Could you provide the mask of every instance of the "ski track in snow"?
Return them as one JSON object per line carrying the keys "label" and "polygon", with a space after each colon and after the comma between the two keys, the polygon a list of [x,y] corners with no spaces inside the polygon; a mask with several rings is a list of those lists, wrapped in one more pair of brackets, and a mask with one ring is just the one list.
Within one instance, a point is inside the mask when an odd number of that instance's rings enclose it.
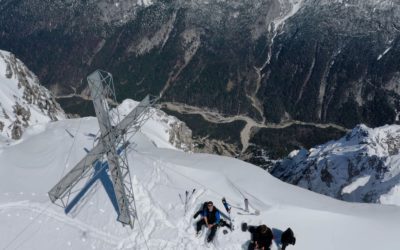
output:
{"label": "ski track in snow", "polygon": [[86,231],[90,231],[92,236],[100,240],[108,239],[107,240],[108,243],[116,244],[123,239],[116,236],[111,235],[107,233],[97,229],[97,228],[83,222],[78,219],[74,219],[58,212],[52,210],[48,205],[54,206],[51,204],[42,205],[26,201],[22,201],[20,202],[16,202],[4,204],[0,205],[0,211],[4,213],[10,211],[14,212],[18,210],[26,210],[35,214],[53,219],[75,228]]}
{"label": "ski track in snow", "polygon": [[[64,172],[66,162],[72,167],[84,154],[83,147],[91,148],[93,141],[85,134],[90,133],[96,134],[98,127],[95,118],[84,118],[80,124],[80,119],[62,121],[42,126],[31,128],[17,144],[1,145],[0,163],[0,249],[41,249],[45,250],[82,249],[191,249],[195,250],[206,249],[205,242],[206,232],[199,238],[195,238],[195,220],[192,216],[202,206],[203,202],[210,200],[224,213],[221,197],[226,197],[228,202],[232,204],[236,230],[224,235],[221,228],[217,231],[216,242],[208,248],[229,250],[246,249],[246,245],[250,238],[250,233],[240,231],[240,222],[247,222],[250,226],[265,223],[277,232],[285,230],[289,226],[293,229],[298,239],[298,244],[292,249],[303,250],[319,250],[324,243],[324,249],[351,250],[355,249],[372,250],[380,249],[395,250],[397,245],[396,237],[400,234],[400,227],[394,218],[400,218],[400,209],[396,207],[349,203],[334,200],[282,182],[274,178],[262,169],[235,159],[204,154],[186,153],[172,149],[165,136],[148,137],[147,134],[163,131],[168,134],[164,127],[154,122],[147,123],[144,129],[145,133],[139,132],[132,138],[136,146],[128,151],[128,159],[132,173],[137,212],[137,216],[133,230],[127,227],[123,228],[116,220],[116,214],[101,185],[97,185],[93,192],[86,198],[84,204],[75,210],[73,217],[65,215],[62,209],[50,203],[43,194],[56,183]],[[243,197],[249,198],[250,212],[260,211],[260,215],[238,215],[244,208]],[[76,148],[66,160],[66,150],[54,150],[51,156],[47,149],[69,147],[74,139]],[[188,203],[186,215],[184,203],[179,199],[179,194],[184,196],[186,191],[190,192],[196,189]],[[82,126],[73,140],[65,131],[66,127],[75,132],[78,126]],[[28,152],[34,144],[39,150],[33,154]],[[36,158],[34,166],[29,163],[32,157]],[[365,237],[373,237],[372,241],[364,241]],[[275,242],[270,250],[278,250]],[[324,234],[320,233],[322,228],[326,228]],[[18,158],[14,151],[19,151]]]}

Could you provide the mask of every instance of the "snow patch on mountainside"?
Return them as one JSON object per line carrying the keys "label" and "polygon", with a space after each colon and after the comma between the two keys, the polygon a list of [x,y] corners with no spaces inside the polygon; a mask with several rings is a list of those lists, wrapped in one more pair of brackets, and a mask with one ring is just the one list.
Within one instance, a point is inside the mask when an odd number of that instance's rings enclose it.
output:
{"label": "snow patch on mountainside", "polygon": [[389,53],[389,50],[393,47],[388,47],[390,48],[384,49],[386,50],[382,52],[377,58],[377,60],[380,60],[388,51]]}
{"label": "snow patch on mountainside", "polygon": [[101,18],[105,23],[119,25],[126,23],[134,18],[136,13],[139,8],[144,8],[153,5],[153,0],[136,0],[138,1],[124,0],[111,1],[105,0],[100,0],[98,1],[94,1],[97,5],[99,9],[101,14]]}
{"label": "snow patch on mountainside", "polygon": [[50,92],[40,84],[37,77],[18,59],[11,53],[0,50],[0,139],[3,138],[19,139],[23,133],[24,129],[30,125],[48,122],[66,118],[64,112],[56,102]]}
{"label": "snow patch on mountainside", "polygon": [[342,194],[346,194],[345,193],[349,194],[356,190],[358,188],[363,186],[369,182],[370,176],[364,176],[366,177],[361,177],[357,179],[353,182],[350,184],[346,186],[342,189]]}
{"label": "snow patch on mountainside", "polygon": [[157,30],[154,34],[150,34],[142,37],[140,41],[130,45],[128,48],[128,52],[133,52],[138,56],[142,55],[149,52],[150,51],[154,48],[159,47],[163,47],[167,41],[172,30],[173,30],[175,21],[176,19],[176,12],[175,12],[170,19]]}
{"label": "snow patch on mountainside", "polygon": [[286,13],[273,21],[275,30],[279,28],[285,21],[294,15],[299,11],[302,6],[304,2],[304,0],[288,0],[284,1],[280,0],[281,8],[281,9],[286,10],[281,12]]}
{"label": "snow patch on mountainside", "polygon": [[400,185],[400,125],[388,125],[372,129],[363,125],[359,125],[338,141],[332,141],[308,150],[294,151],[285,159],[279,163],[272,169],[271,173],[282,180],[314,191],[323,194],[348,201],[367,202],[375,202],[379,203],[400,205],[400,192],[398,192]]}

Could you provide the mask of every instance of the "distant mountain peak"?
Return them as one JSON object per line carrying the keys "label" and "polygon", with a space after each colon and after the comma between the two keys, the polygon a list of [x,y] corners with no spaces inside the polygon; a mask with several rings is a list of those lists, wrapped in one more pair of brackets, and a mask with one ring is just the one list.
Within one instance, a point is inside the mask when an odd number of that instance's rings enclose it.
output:
{"label": "distant mountain peak", "polygon": [[376,128],[370,128],[364,125],[358,125],[342,138],[336,141],[331,141],[308,150],[300,150],[294,151],[285,159],[276,165],[271,172],[277,177],[287,182],[327,195],[337,198],[350,201],[395,204],[399,205],[400,195],[396,190],[400,190],[400,125],[388,125]]}

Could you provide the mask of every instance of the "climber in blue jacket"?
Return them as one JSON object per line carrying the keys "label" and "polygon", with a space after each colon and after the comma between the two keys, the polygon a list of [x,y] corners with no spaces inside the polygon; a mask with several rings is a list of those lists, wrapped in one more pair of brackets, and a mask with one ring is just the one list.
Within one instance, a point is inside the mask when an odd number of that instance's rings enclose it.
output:
{"label": "climber in blue jacket", "polygon": [[207,202],[207,208],[202,211],[202,218],[197,222],[196,227],[196,235],[199,235],[202,227],[204,224],[210,231],[210,232],[207,238],[207,242],[211,242],[213,240],[219,225],[220,221],[220,214],[219,210],[215,207],[214,206],[212,201],[208,201],[210,202]]}

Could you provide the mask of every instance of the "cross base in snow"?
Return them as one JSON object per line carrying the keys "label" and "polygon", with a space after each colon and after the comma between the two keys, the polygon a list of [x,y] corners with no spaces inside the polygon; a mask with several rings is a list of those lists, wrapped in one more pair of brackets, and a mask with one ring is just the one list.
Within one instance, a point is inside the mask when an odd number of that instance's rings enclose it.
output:
{"label": "cross base in snow", "polygon": [[[125,138],[128,133],[133,134],[137,132],[143,124],[149,117],[149,108],[154,105],[158,98],[147,96],[126,116],[118,123],[114,125],[110,116],[107,98],[111,95],[116,102],[113,80],[111,74],[103,71],[97,70],[88,76],[87,79],[100,129],[100,136],[97,145],[68,173],[49,191],[49,196],[51,201],[63,207],[66,213],[70,213],[82,200],[87,192],[97,180],[101,181],[118,215],[117,220],[124,225],[130,225],[132,228],[136,212],[134,209],[134,196],[128,162],[124,152],[129,144]],[[69,198],[77,193],[72,199]]]}

